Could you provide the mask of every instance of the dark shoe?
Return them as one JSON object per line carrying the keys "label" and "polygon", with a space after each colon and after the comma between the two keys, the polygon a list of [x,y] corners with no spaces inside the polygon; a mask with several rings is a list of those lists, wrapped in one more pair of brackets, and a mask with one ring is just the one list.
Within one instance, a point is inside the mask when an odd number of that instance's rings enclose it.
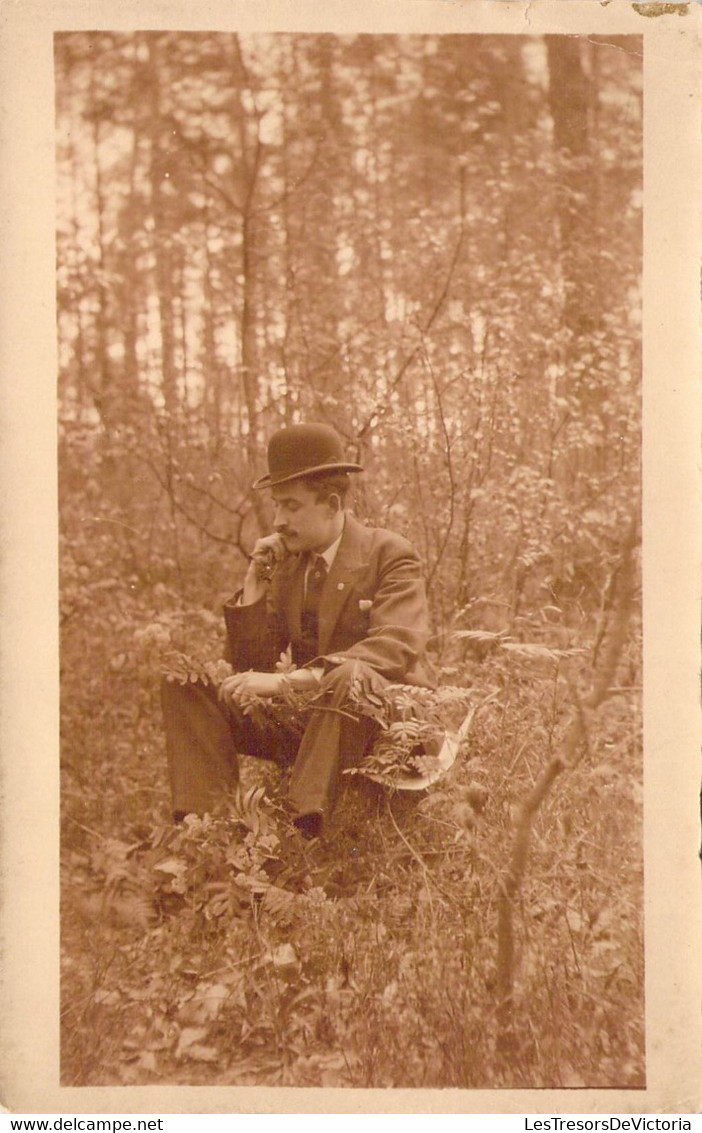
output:
{"label": "dark shoe", "polygon": [[323,816],[322,812],[312,812],[307,814],[299,816],[293,820],[295,826],[305,839],[309,840],[319,837],[321,833],[323,824]]}

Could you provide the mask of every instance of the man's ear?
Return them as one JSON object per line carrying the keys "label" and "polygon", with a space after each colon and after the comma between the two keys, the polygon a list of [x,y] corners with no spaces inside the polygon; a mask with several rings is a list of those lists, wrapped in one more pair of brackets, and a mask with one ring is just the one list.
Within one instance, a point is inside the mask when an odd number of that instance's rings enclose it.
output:
{"label": "man's ear", "polygon": [[327,499],[327,503],[333,516],[336,516],[342,508],[342,504],[340,496],[336,493],[331,493]]}

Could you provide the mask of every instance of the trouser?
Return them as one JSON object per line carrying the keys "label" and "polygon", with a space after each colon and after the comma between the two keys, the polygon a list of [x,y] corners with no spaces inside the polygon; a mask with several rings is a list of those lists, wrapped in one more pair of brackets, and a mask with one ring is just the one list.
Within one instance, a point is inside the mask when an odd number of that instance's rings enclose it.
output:
{"label": "trouser", "polygon": [[[162,681],[162,705],[174,812],[201,813],[211,810],[222,793],[232,789],[238,779],[238,753],[245,753],[292,768],[287,796],[294,819],[314,814],[328,820],[334,805],[342,770],[358,765],[378,734],[378,724],[366,715],[350,715],[344,704],[351,679],[362,679],[367,666],[346,661],[329,672],[322,681],[322,706],[294,714],[282,701],[266,701],[263,709],[251,717],[218,701],[215,687],[197,681],[184,684]],[[367,674],[376,690],[383,679],[368,670]]]}

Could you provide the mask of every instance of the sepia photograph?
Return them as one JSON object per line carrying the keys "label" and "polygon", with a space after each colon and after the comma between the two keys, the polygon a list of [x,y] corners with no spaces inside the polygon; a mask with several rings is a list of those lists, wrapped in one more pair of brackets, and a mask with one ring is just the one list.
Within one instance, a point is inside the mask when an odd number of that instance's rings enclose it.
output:
{"label": "sepia photograph", "polygon": [[0,355],[3,377],[2,729],[3,1105],[35,1112],[255,1113],[260,1112],[695,1112],[699,1107],[696,937],[699,828],[699,581],[690,569],[700,548],[698,363],[699,135],[700,22],[685,4],[385,0],[350,14],[335,3],[208,6],[26,1],[2,31],[0,171],[11,204],[0,217],[5,278]]}
{"label": "sepia photograph", "polygon": [[62,1083],[69,1085],[152,1083],[377,1087],[640,1087],[644,1084],[643,1009],[640,514],[641,494],[642,42],[641,37],[83,32],[55,35],[61,615]]}

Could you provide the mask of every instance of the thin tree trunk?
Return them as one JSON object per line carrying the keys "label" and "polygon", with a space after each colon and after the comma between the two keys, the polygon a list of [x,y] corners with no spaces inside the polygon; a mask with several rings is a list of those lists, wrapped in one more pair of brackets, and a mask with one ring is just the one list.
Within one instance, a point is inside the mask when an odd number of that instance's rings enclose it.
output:
{"label": "thin tree trunk", "polygon": [[148,128],[150,147],[149,167],[151,195],[151,208],[154,227],[153,242],[153,253],[158,301],[161,344],[161,385],[166,410],[173,413],[177,407],[177,371],[175,359],[175,343],[172,269],[170,243],[172,234],[169,230],[162,184],[169,172],[168,157],[163,144],[162,112],[159,79],[161,65],[158,38],[147,34],[142,40],[149,53],[149,59],[143,69],[149,107]]}
{"label": "thin tree trunk", "polygon": [[108,311],[108,293],[105,280],[106,275],[105,252],[105,227],[104,223],[105,205],[100,157],[100,120],[96,115],[92,122],[92,133],[97,234],[97,267],[96,274],[97,312],[95,320],[96,360],[96,372],[97,384],[94,388],[94,399],[107,434],[113,425],[115,416],[114,393],[109,354],[107,329],[109,316]]}
{"label": "thin tree trunk", "polygon": [[[247,86],[253,99],[256,95],[250,84],[238,37],[235,37],[236,78],[239,101],[241,160],[241,179],[244,186],[242,208],[241,249],[242,297],[240,321],[241,356],[241,373],[247,422],[244,440],[248,467],[252,475],[259,468],[260,454],[264,440],[260,429],[258,403],[261,368],[258,345],[258,321],[261,308],[261,276],[264,266],[260,248],[260,217],[257,210],[262,151],[257,110],[248,114],[241,94]],[[253,493],[255,511],[261,530],[267,525],[264,504],[259,493]]]}
{"label": "thin tree trunk", "polygon": [[589,83],[581,61],[578,37],[556,35],[546,37],[549,74],[549,104],[553,123],[555,148],[560,165],[560,175],[557,190],[557,211],[560,233],[562,274],[565,294],[563,316],[565,325],[575,346],[593,333],[600,323],[600,314],[590,235],[593,223],[593,176],[588,119]]}

